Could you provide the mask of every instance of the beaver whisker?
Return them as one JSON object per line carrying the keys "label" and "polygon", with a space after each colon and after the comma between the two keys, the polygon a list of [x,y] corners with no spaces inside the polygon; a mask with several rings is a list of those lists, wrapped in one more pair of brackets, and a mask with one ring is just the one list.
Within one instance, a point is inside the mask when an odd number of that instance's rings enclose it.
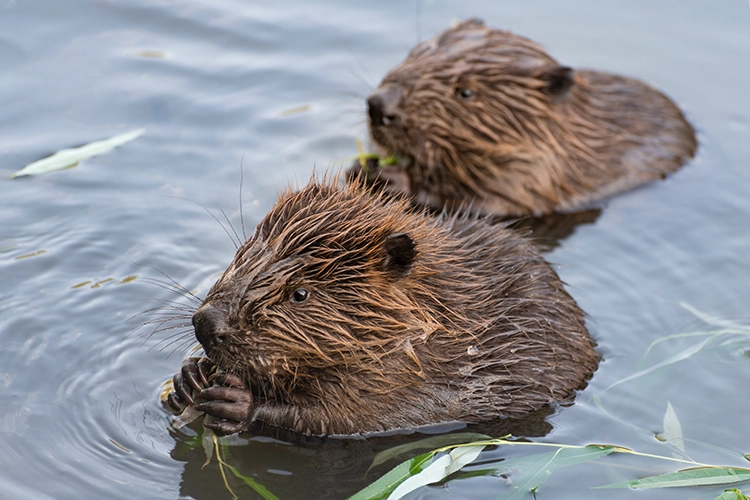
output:
{"label": "beaver whisker", "polygon": [[171,198],[187,201],[195,204],[202,208],[202,209],[216,221],[228,237],[237,250],[242,243],[242,240],[240,239],[230,221],[222,209],[220,210],[229,226],[233,230],[230,232],[217,216],[213,213],[205,206],[197,201],[186,198],[175,196],[168,196]]}
{"label": "beaver whisker", "polygon": [[128,319],[131,320],[146,315],[148,315],[154,312],[159,312],[163,310],[171,311],[172,310],[177,310],[182,312],[191,314],[195,311],[194,307],[188,306],[181,302],[163,299],[151,299],[154,301],[162,305],[151,308],[136,314]]}
{"label": "beaver whisker", "polygon": [[147,277],[145,278],[141,278],[141,281],[158,287],[170,292],[175,293],[196,303],[199,304],[203,301],[187,289],[157,269],[151,268],[162,274],[167,278],[167,281]]}
{"label": "beaver whisker", "polygon": [[183,356],[187,354],[195,351],[197,346],[196,342],[190,338],[186,338],[185,341],[175,346],[172,352],[167,355],[167,359],[173,355],[173,354],[178,353]]}
{"label": "beaver whisker", "polygon": [[[173,339],[167,343],[163,343],[166,341],[159,341],[161,346],[157,351],[162,352],[167,351],[168,348],[171,348],[166,355],[166,359],[169,359],[173,354],[178,354],[183,356],[191,352],[193,352],[198,345],[192,336],[187,334],[191,332],[187,329],[184,335]],[[148,350],[151,351],[152,347]]]}
{"label": "beaver whisker", "polygon": [[[149,331],[138,334],[138,338],[142,340],[142,345],[143,345],[156,335],[161,333],[178,329],[184,329],[188,334],[191,333],[192,327],[190,323],[183,322],[177,323],[175,322],[185,318],[169,318],[165,319],[156,319],[145,322],[135,329],[138,330],[151,325],[157,325]],[[162,339],[149,349],[149,350],[159,345],[165,339]]]}
{"label": "beaver whisker", "polygon": [[160,334],[169,331],[181,329],[179,332],[170,334],[169,336],[161,340],[157,343],[155,347],[165,340],[169,340],[173,338],[177,335],[186,334],[192,334],[192,325],[189,323],[181,323],[173,325],[163,326],[167,323],[165,322],[159,324],[157,328],[156,328],[147,335],[145,335],[147,341],[149,339],[155,334]]}

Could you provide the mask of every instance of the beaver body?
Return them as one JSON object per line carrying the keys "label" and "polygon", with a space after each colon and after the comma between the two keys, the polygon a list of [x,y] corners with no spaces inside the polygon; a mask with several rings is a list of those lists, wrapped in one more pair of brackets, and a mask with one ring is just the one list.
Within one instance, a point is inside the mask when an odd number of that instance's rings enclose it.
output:
{"label": "beaver body", "polygon": [[409,209],[409,201],[374,194],[359,183],[339,187],[331,181],[313,182],[298,192],[287,190],[241,248],[192,318],[196,334],[209,360],[221,371],[221,381],[212,388],[193,358],[175,378],[176,392],[169,397],[176,409],[192,401],[192,391],[197,392],[198,409],[218,418],[207,425],[224,434],[244,430],[261,423],[309,435],[347,434],[384,431],[452,421],[481,422],[500,417],[518,417],[565,398],[582,385],[599,362],[584,324],[584,316],[554,271],[528,242],[508,229],[473,218],[452,216],[434,217]]}
{"label": "beaver body", "polygon": [[486,28],[480,20],[469,20],[414,48],[403,63],[391,70],[368,100],[369,126],[372,138],[385,154],[401,158],[400,166],[385,166],[368,177],[380,179],[388,189],[410,195],[419,204],[438,209],[470,206],[473,211],[508,216],[539,215],[581,209],[608,196],[668,175],[696,153],[696,135],[678,107],[666,95],[635,79],[597,71],[571,69],[558,63],[533,41],[509,32]]}

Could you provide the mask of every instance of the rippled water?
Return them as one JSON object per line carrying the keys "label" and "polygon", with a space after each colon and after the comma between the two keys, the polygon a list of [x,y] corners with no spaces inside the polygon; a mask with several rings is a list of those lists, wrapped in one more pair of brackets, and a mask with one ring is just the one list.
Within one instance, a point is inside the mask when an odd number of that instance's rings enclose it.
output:
{"label": "rippled water", "polygon": [[[669,400],[680,420],[689,456],[701,462],[744,466],[738,454],[750,452],[746,423],[750,342],[739,336],[720,338],[688,359],[635,379],[626,378],[700,343],[705,336],[661,342],[645,355],[652,341],[683,332],[713,329],[682,304],[738,324],[750,324],[747,301],[750,284],[750,187],[749,6],[741,2],[485,2],[460,1],[380,2],[310,2],[0,0],[0,173],[0,357],[0,498],[230,498],[215,461],[202,470],[206,455],[189,430],[173,431],[158,399],[161,384],[178,369],[185,351],[131,333],[143,320],[129,318],[166,300],[188,301],[147,281],[168,276],[201,296],[234,254],[231,240],[204,208],[239,225],[239,179],[244,169],[243,210],[246,227],[253,228],[288,181],[306,181],[312,169],[339,165],[356,153],[356,138],[366,138],[363,98],[412,45],[446,28],[452,20],[476,16],[542,42],[563,63],[633,75],[658,86],[682,105],[699,132],[701,146],[697,159],[667,180],[615,198],[594,223],[580,226],[549,255],[588,317],[605,360],[575,405],[550,418],[554,430],[538,441],[578,444],[607,442],[669,457],[673,451],[656,440]],[[372,481],[374,474],[364,475],[381,443],[340,441],[326,444],[253,439],[230,446],[233,463],[281,498],[341,497]],[[632,498],[636,492],[590,490],[590,486],[675,469],[670,463],[608,458],[609,469],[596,464],[560,470],[538,491],[537,498]],[[37,177],[7,180],[12,171],[56,151],[146,126],[144,137],[72,169]],[[493,498],[506,487],[501,478],[474,478],[424,490],[414,498]],[[659,491],[659,498],[714,498],[723,488]],[[487,461],[515,455],[519,451],[500,448],[486,453]],[[240,496],[254,498],[252,490],[233,482]]]}

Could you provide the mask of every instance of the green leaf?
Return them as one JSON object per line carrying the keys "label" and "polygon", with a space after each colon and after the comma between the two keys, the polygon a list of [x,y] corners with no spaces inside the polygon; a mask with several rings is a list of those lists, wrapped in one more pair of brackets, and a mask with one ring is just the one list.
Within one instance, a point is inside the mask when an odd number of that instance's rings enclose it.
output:
{"label": "green leaf", "polygon": [[435,454],[435,450],[418,456],[401,463],[376,481],[349,498],[349,500],[375,500],[384,499],[403,482],[410,477],[420,472],[430,464]]}
{"label": "green leaf", "polygon": [[637,372],[608,386],[602,393],[606,392],[618,385],[641,377],[664,367],[671,365],[689,358],[700,351],[710,342],[715,338],[711,336],[689,348],[682,351],[671,357],[648,368]]}
{"label": "green leaf", "polygon": [[725,490],[722,494],[715,498],[714,500],[749,500],[750,497],[744,495],[742,491],[738,489],[734,488]]}
{"label": "green leaf", "polygon": [[387,500],[398,500],[413,491],[421,487],[441,481],[466,465],[474,461],[486,446],[463,446],[454,448],[447,454],[440,457],[419,473],[408,478],[401,483],[391,494]]}
{"label": "green leaf", "polygon": [[202,441],[202,445],[206,456],[206,460],[202,467],[203,468],[207,466],[210,462],[213,457],[214,446],[214,442],[215,436],[213,432],[209,430],[209,431],[203,433]]}
{"label": "green leaf", "polygon": [[731,321],[714,316],[704,312],[685,302],[680,302],[680,306],[687,310],[705,323],[714,326],[733,329],[748,330],[748,326],[739,324]]}
{"label": "green leaf", "polygon": [[[612,446],[592,445],[580,448],[568,448],[560,449],[554,452],[544,453],[522,458],[519,462],[527,462],[528,466],[514,482],[514,487],[498,498],[505,499],[514,499],[521,498],[532,491],[536,491],[551,475],[556,468],[571,466],[591,461],[610,454],[618,448]],[[496,469],[497,474],[508,474],[511,468],[517,466],[512,459],[504,462],[502,467]]]}
{"label": "green leaf", "polygon": [[659,488],[693,486],[720,485],[732,484],[746,481],[750,481],[750,469],[727,467],[700,467],[681,470],[677,472],[648,477],[636,480],[596,487],[600,489],[619,488]]}
{"label": "green leaf", "polygon": [[80,162],[95,156],[103,154],[117,147],[133,140],[145,133],[145,128],[141,128],[133,131],[115,136],[105,140],[93,142],[77,148],[64,149],[55,153],[50,156],[34,162],[28,165],[11,175],[11,179],[22,176],[43,174],[76,166]]}
{"label": "green leaf", "polygon": [[400,164],[400,159],[392,155],[388,156],[379,158],[379,165],[384,166],[382,165],[389,166],[395,166]]}
{"label": "green leaf", "polygon": [[476,433],[465,432],[460,433],[432,436],[412,443],[408,443],[390,448],[377,454],[373,460],[370,469],[406,453],[421,449],[434,449],[457,444],[480,440],[491,439],[487,435]]}
{"label": "green leaf", "polygon": [[664,431],[662,435],[661,435],[666,442],[676,447],[685,455],[684,439],[680,422],[670,402],[668,400],[668,405],[663,419]]}

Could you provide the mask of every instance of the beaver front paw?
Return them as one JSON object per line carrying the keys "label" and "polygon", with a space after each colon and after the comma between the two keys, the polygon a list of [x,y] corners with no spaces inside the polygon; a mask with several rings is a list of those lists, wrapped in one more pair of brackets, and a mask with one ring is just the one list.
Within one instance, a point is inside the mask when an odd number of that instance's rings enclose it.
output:
{"label": "beaver front paw", "polygon": [[167,397],[167,403],[173,410],[179,413],[183,411],[186,407],[195,404],[194,393],[199,393],[210,386],[209,379],[209,375],[214,366],[213,362],[206,358],[200,358],[192,357],[184,360],[181,371],[173,376],[173,384],[174,390],[169,393]]}
{"label": "beaver front paw", "polygon": [[232,374],[215,374],[209,379],[213,386],[203,389],[196,397],[196,409],[215,418],[210,421],[204,421],[203,425],[221,435],[227,435],[247,430],[252,420],[254,407],[252,393],[241,378]]}

